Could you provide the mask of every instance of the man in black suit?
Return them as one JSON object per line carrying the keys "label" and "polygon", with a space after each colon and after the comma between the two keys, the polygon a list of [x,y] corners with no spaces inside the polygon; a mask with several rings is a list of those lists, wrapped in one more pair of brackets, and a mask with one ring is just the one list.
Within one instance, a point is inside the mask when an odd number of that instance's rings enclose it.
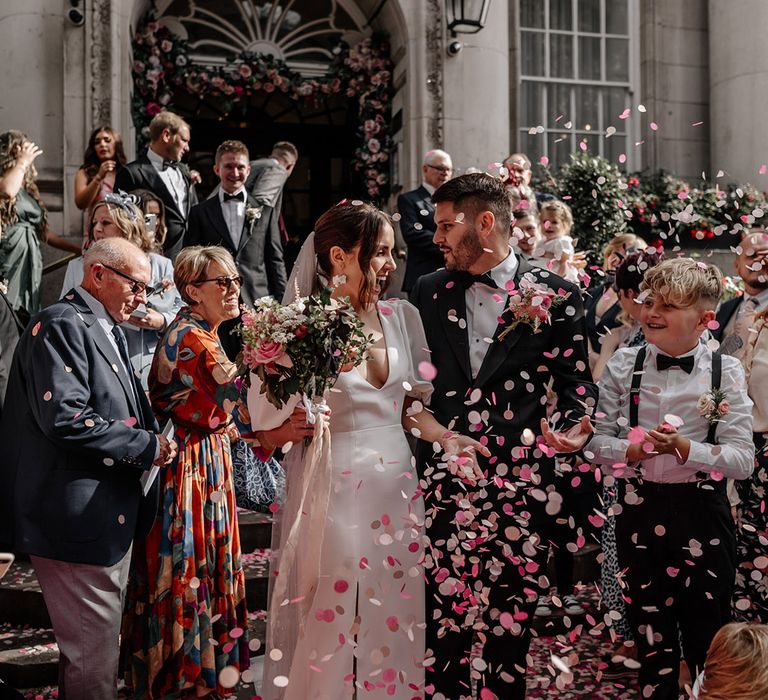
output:
{"label": "man in black suit", "polygon": [[417,189],[402,194],[398,197],[397,206],[400,217],[399,226],[407,247],[406,270],[402,290],[409,294],[420,277],[435,271],[443,266],[443,257],[433,240],[435,230],[434,217],[434,208],[431,197],[435,190],[450,179],[453,169],[450,155],[444,151],[436,149],[427,152],[424,157],[422,168],[423,182]]}
{"label": "man in black suit", "polygon": [[[440,693],[453,700],[470,693],[470,671],[480,672],[479,686],[506,700],[525,697],[525,669],[534,609],[546,570],[549,531],[559,503],[554,484],[555,453],[581,450],[591,434],[590,417],[598,395],[589,372],[583,307],[578,287],[517,257],[509,246],[511,207],[503,185],[499,179],[481,173],[461,175],[434,192],[436,231],[434,239],[444,255],[446,269],[420,278],[410,298],[420,311],[436,372],[430,408],[438,421],[459,433],[480,436],[492,453],[490,458],[477,457],[487,476],[475,485],[449,476],[431,460],[432,445],[419,444],[419,461],[425,482],[426,526],[431,545],[427,576],[427,646],[434,658],[427,670],[428,697]],[[522,312],[522,299],[510,290],[543,300],[561,292],[568,298],[551,304],[546,321],[536,330]],[[565,433],[550,428],[547,422],[547,393],[550,383],[559,403],[551,422]],[[472,646],[478,639],[484,644],[479,660]],[[534,444],[536,432],[542,435],[540,444]]]}
{"label": "man in black suit", "polygon": [[[231,140],[221,143],[216,152],[214,170],[220,181],[218,196],[206,199],[191,210],[187,233],[184,240],[185,245],[222,245],[232,254],[242,279],[241,302],[250,305],[258,298],[269,295],[281,300],[286,287],[286,275],[277,217],[274,208],[260,204],[246,192],[245,185],[250,170],[248,148],[240,141]],[[231,332],[240,320],[222,323],[219,334],[228,356],[235,358],[240,347],[240,339]]]}
{"label": "man in black suit", "polygon": [[150,190],[162,200],[165,206],[165,221],[167,233],[164,245],[164,254],[173,260],[181,249],[190,211],[197,202],[195,187],[189,168],[180,159],[189,151],[190,127],[182,118],[172,112],[162,111],[154,117],[149,125],[150,144],[146,152],[117,171],[114,189],[129,192],[138,189]]}
{"label": "man in black suit", "polygon": [[742,359],[746,345],[750,339],[749,330],[753,327],[755,315],[768,309],[768,266],[766,262],[768,255],[768,236],[764,230],[753,230],[743,238],[738,248],[734,264],[737,272],[743,281],[745,293],[722,304],[717,312],[716,319],[719,327],[711,332],[713,337],[720,342],[722,351]]}
{"label": "man in black suit", "polygon": [[121,237],[98,241],[85,253],[83,283],[32,319],[16,347],[6,399],[13,409],[4,412],[0,434],[0,541],[12,541],[16,550],[30,555],[52,622],[60,652],[59,695],[74,700],[115,698],[122,605],[134,536],[143,537],[149,530],[158,507],[158,478],[143,491],[141,477],[154,465],[167,465],[176,454],[176,444],[161,435],[145,394],[132,369],[120,323],[125,322],[139,303],[144,303],[151,270],[146,254]]}

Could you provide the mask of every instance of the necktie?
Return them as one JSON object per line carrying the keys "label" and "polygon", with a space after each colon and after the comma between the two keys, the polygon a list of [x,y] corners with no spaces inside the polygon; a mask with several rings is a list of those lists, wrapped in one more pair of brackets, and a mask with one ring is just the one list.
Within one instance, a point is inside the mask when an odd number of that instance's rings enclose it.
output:
{"label": "necktie", "polygon": [[178,169],[180,165],[180,161],[174,160],[164,159],[162,165],[162,170],[165,170],[169,168]]}
{"label": "necktie", "polygon": [[676,366],[690,375],[694,366],[694,355],[689,355],[682,357],[672,357],[659,353],[656,359],[657,371],[664,371]]}
{"label": "necktie", "polygon": [[112,334],[115,341],[122,361],[129,376],[132,374],[131,367],[130,358],[124,333],[119,326],[116,325],[112,327]]}
{"label": "necktie", "polygon": [[223,195],[223,200],[225,203],[230,201],[234,201],[245,202],[245,191],[242,191],[236,194],[231,194],[224,192]]}

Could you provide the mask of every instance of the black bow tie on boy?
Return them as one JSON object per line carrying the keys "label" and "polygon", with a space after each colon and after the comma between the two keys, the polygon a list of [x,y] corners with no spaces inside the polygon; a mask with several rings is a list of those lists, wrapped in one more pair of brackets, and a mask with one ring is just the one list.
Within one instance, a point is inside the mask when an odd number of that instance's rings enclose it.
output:
{"label": "black bow tie on boy", "polygon": [[672,357],[662,354],[658,354],[656,360],[657,371],[664,371],[676,366],[690,375],[694,367],[694,355],[689,355],[682,357]]}
{"label": "black bow tie on boy", "polygon": [[243,190],[236,194],[231,194],[224,192],[223,195],[223,200],[225,203],[229,201],[234,201],[245,202],[245,191]]}

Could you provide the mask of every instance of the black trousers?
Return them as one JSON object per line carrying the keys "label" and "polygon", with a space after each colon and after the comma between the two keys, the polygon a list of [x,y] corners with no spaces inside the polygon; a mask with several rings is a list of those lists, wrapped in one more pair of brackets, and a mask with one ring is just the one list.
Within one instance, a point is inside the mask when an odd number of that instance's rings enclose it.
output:
{"label": "black trousers", "polygon": [[629,598],[628,615],[636,640],[641,666],[639,677],[642,697],[657,700],[677,700],[680,648],[694,678],[702,670],[707,650],[717,630],[729,621],[736,562],[734,525],[726,495],[725,481],[696,484],[666,484],[630,482],[622,485],[620,501],[622,509],[616,518],[617,549],[620,567],[626,568]]}
{"label": "black trousers", "polygon": [[[528,488],[513,495],[490,486],[478,493],[442,495],[454,487],[444,482],[426,497],[427,531],[432,545],[426,573],[427,646],[435,660],[426,669],[427,698],[439,694],[447,700],[471,697],[471,669],[477,678],[478,690],[487,688],[504,700],[522,700],[525,696],[526,655],[529,649],[534,611],[540,594],[539,578],[545,575],[552,518],[544,511],[544,504],[531,496]],[[468,509],[462,506],[462,499],[469,499],[473,505]],[[470,519],[464,519],[459,513],[472,513]]]}

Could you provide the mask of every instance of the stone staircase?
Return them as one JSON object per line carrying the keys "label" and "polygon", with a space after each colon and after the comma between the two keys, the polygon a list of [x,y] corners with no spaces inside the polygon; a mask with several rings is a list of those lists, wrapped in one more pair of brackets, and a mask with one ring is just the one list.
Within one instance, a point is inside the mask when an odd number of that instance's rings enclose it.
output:
{"label": "stone staircase", "polygon": [[[16,561],[0,583],[0,676],[9,686],[20,690],[57,684],[59,653],[55,641],[49,615],[31,563],[23,557]],[[239,510],[238,516],[245,574],[250,639],[259,639],[262,643],[254,655],[264,654],[268,581],[268,559],[271,536],[271,516]]]}

